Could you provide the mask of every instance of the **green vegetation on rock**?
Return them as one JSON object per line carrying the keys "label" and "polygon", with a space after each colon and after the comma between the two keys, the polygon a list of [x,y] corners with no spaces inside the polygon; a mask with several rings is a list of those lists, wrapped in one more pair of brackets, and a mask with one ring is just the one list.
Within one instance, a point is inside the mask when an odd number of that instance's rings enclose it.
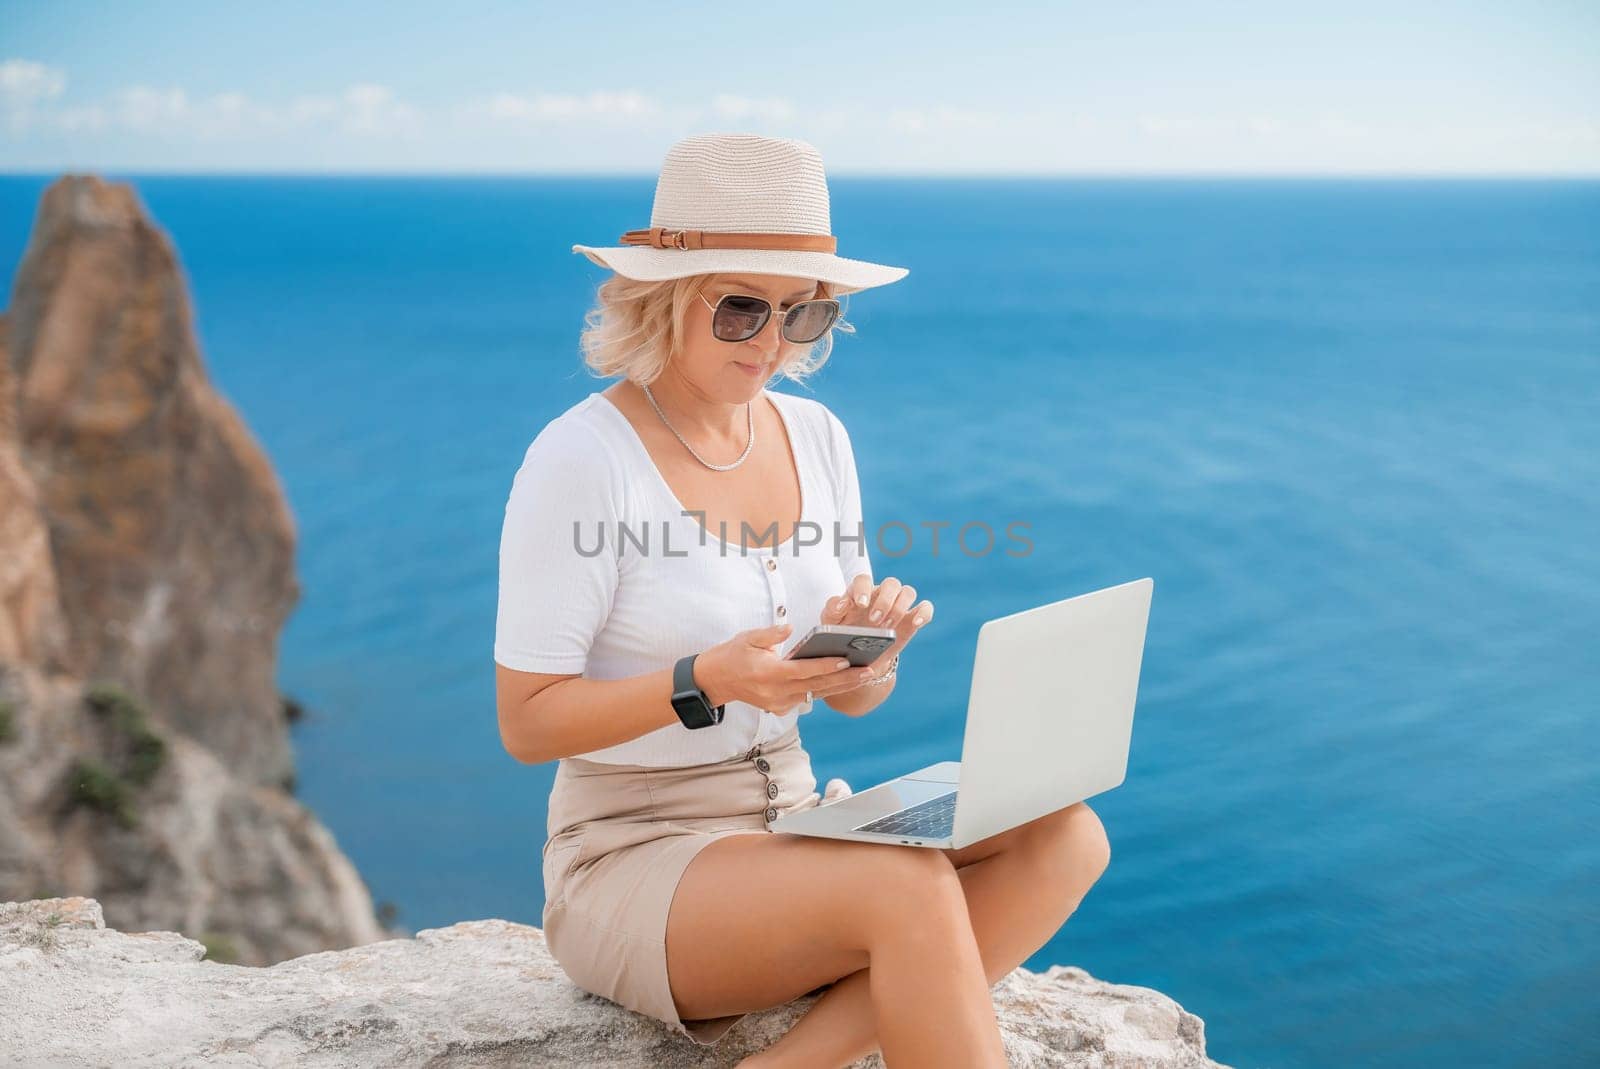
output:
{"label": "green vegetation on rock", "polygon": [[226,933],[214,932],[206,932],[201,935],[199,940],[205,947],[204,960],[228,964],[238,963],[239,957],[236,941]]}
{"label": "green vegetation on rock", "polygon": [[111,815],[122,827],[131,828],[137,824],[135,791],[150,784],[167,760],[167,743],[152,728],[145,710],[136,698],[123,688],[109,682],[97,682],[85,689],[85,701],[89,709],[107,724],[111,732],[106,759],[79,755],[70,766],[67,780],[69,798],[73,804]]}
{"label": "green vegetation on rock", "polygon": [[107,719],[119,734],[126,749],[123,777],[134,786],[144,786],[150,783],[165,761],[166,747],[164,740],[151,729],[145,711],[135,698],[122,688],[110,683],[96,683],[87,690],[86,699],[91,709]]}
{"label": "green vegetation on rock", "polygon": [[68,772],[68,783],[73,803],[113,816],[122,826],[132,828],[137,822],[131,790],[124,780],[102,763],[91,758],[79,758],[74,760]]}

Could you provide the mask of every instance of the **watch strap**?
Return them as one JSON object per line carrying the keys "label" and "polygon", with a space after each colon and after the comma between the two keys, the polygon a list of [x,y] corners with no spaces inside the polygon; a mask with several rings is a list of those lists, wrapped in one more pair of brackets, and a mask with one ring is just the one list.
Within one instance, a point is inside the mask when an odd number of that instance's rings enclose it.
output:
{"label": "watch strap", "polygon": [[674,666],[672,703],[681,721],[689,728],[700,728],[717,725],[722,721],[725,709],[724,705],[712,706],[708,698],[695,682],[693,675],[693,667],[698,654],[691,654],[679,659]]}

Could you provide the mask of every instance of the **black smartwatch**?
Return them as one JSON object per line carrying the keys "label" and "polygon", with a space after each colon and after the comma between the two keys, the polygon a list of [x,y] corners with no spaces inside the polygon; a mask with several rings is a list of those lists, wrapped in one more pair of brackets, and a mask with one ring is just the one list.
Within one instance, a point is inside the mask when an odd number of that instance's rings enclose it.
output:
{"label": "black smartwatch", "polygon": [[672,704],[681,722],[688,728],[695,729],[713,726],[722,723],[725,705],[712,706],[704,692],[696,685],[693,675],[693,666],[698,654],[691,654],[678,660],[674,668]]}

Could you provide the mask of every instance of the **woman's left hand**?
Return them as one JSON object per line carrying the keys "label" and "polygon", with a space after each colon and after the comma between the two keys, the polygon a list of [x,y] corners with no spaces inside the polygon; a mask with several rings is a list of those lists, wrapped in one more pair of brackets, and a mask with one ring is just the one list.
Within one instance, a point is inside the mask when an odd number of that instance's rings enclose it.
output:
{"label": "woman's left hand", "polygon": [[856,576],[844,593],[831,598],[824,604],[819,623],[834,625],[860,625],[891,628],[896,632],[896,640],[874,661],[874,666],[886,665],[932,617],[934,609],[932,601],[916,602],[916,589],[893,577],[885,577],[876,587],[865,573]]}

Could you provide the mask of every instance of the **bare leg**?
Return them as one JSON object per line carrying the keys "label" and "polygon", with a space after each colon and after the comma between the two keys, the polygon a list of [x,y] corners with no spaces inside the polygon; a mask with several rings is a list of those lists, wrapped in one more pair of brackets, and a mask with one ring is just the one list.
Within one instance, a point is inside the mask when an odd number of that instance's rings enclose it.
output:
{"label": "bare leg", "polygon": [[669,978],[675,1004],[683,1018],[696,1019],[769,1008],[872,965],[863,1004],[874,1025],[875,1041],[897,1066],[1005,1068],[1004,1050],[961,882],[944,852],[778,834],[729,836],[705,847],[686,869],[671,906],[666,937]]}
{"label": "bare leg", "polygon": [[[1080,803],[960,850],[948,852],[961,880],[987,980],[992,985],[1044,945],[1074,910],[1109,862],[1109,847],[1101,821],[1085,803]],[[850,974],[835,982],[789,1032],[774,1046],[741,1062],[743,1069],[846,1066],[879,1048],[869,994],[872,967]]]}

